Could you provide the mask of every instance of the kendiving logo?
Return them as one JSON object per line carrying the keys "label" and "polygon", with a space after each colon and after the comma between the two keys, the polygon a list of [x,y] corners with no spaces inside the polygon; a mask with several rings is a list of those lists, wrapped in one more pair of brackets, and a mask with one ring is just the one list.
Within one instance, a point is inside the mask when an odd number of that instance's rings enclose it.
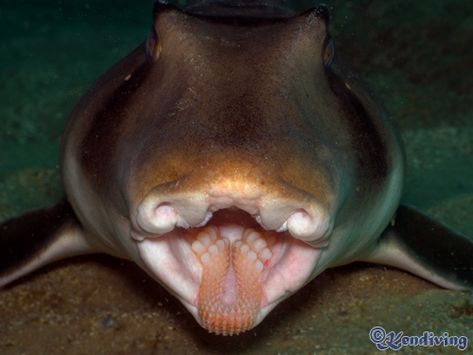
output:
{"label": "kendiving logo", "polygon": [[392,350],[397,351],[405,347],[454,347],[461,351],[465,351],[468,347],[469,341],[468,337],[463,335],[462,336],[450,335],[446,331],[441,335],[435,335],[434,332],[429,331],[425,331],[420,335],[406,335],[401,331],[398,332],[392,331],[387,332],[382,326],[375,326],[370,330],[369,335],[370,340],[376,347],[380,351]]}

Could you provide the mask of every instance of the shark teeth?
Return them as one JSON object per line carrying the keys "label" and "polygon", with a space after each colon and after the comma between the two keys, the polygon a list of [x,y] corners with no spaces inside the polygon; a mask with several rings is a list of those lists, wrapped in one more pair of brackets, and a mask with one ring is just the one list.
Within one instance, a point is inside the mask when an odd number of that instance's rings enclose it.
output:
{"label": "shark teeth", "polygon": [[209,226],[199,231],[191,244],[191,249],[200,261],[203,269],[199,293],[199,315],[201,324],[211,332],[216,334],[231,335],[240,333],[253,327],[260,308],[262,297],[262,290],[261,275],[272,256],[268,243],[261,234],[252,229],[242,229],[239,240],[232,240],[225,238],[217,227]]}
{"label": "shark teeth", "polygon": [[261,234],[252,229],[248,229],[244,231],[244,232],[241,240],[236,241],[233,245],[234,248],[238,248],[241,254],[247,257],[249,261],[251,261],[255,263],[256,270],[262,271],[266,262],[272,257],[272,252],[268,247],[267,243],[264,239]]}
{"label": "shark teeth", "polygon": [[192,250],[202,263],[207,263],[211,260],[212,256],[216,255],[227,247],[231,245],[233,249],[237,248],[241,254],[245,256],[250,261],[254,262],[257,270],[259,271],[263,270],[265,263],[272,258],[272,253],[267,243],[260,233],[252,229],[244,230],[241,239],[237,240],[232,243],[224,237],[221,237],[218,228],[213,226],[208,226],[198,233],[191,245]]}
{"label": "shark teeth", "polygon": [[220,252],[225,249],[225,248],[228,243],[226,240],[218,237],[218,228],[211,226],[205,228],[197,234],[196,239],[192,244],[191,247],[194,253],[199,257],[201,262],[205,264],[209,262],[213,256],[217,255]]}

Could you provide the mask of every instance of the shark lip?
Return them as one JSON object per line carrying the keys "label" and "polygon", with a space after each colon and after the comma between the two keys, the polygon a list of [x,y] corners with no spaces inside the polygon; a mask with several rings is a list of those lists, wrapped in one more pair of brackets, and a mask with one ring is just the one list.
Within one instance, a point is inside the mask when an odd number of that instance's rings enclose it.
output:
{"label": "shark lip", "polygon": [[271,256],[262,269],[259,280],[261,287],[259,310],[251,327],[256,325],[280,302],[295,292],[310,280],[320,255],[320,248],[316,248],[294,238],[287,232],[279,232],[272,230],[264,230],[252,216],[241,210],[233,208],[218,210],[205,226],[197,228],[177,228],[160,236],[154,237],[145,237],[137,242],[140,255],[150,275],[162,284],[181,301],[202,326],[202,319],[198,316],[199,293],[203,271],[203,263],[193,248],[193,244],[199,234],[207,228],[214,228],[225,242],[232,245],[242,240],[243,235],[250,230],[257,232],[270,248]]}

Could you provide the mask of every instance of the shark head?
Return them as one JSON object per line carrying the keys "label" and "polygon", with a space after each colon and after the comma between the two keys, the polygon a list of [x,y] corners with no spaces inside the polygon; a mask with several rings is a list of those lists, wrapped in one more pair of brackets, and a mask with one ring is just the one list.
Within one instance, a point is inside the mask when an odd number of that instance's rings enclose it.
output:
{"label": "shark head", "polygon": [[[324,72],[327,47],[326,23],[315,11],[293,19],[247,24],[242,32],[241,23],[223,24],[218,20],[192,17],[173,10],[156,14],[153,45],[160,48],[148,75],[148,89],[156,97],[142,109],[152,124],[138,127],[129,135],[140,144],[133,148],[132,165],[127,177],[131,220],[131,237],[137,242],[140,256],[149,273],[177,296],[203,327],[218,334],[238,334],[255,326],[281,301],[295,292],[313,278],[322,248],[327,245],[342,196],[342,169],[332,162],[346,160],[340,149],[345,137],[327,134],[337,122],[336,105],[327,109],[327,103],[336,99],[327,93],[329,84]],[[332,121],[321,118],[328,114],[336,117]],[[350,164],[347,160],[344,168],[349,169]]]}

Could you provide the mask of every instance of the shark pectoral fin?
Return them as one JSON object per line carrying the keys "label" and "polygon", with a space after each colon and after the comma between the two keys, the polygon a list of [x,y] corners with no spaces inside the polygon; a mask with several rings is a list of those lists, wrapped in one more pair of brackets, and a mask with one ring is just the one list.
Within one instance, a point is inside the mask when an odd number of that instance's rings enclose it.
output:
{"label": "shark pectoral fin", "polygon": [[363,260],[376,263],[394,266],[408,271],[443,287],[452,289],[467,290],[473,290],[473,240],[452,230],[428,217],[416,209],[404,205],[399,207],[393,225],[388,227],[380,238],[378,245],[371,255]]}
{"label": "shark pectoral fin", "polygon": [[72,256],[94,252],[85,239],[80,225],[69,203],[61,202],[53,207],[28,213],[20,217],[9,220],[0,225],[0,287],[5,285],[34,270],[54,261]]}

